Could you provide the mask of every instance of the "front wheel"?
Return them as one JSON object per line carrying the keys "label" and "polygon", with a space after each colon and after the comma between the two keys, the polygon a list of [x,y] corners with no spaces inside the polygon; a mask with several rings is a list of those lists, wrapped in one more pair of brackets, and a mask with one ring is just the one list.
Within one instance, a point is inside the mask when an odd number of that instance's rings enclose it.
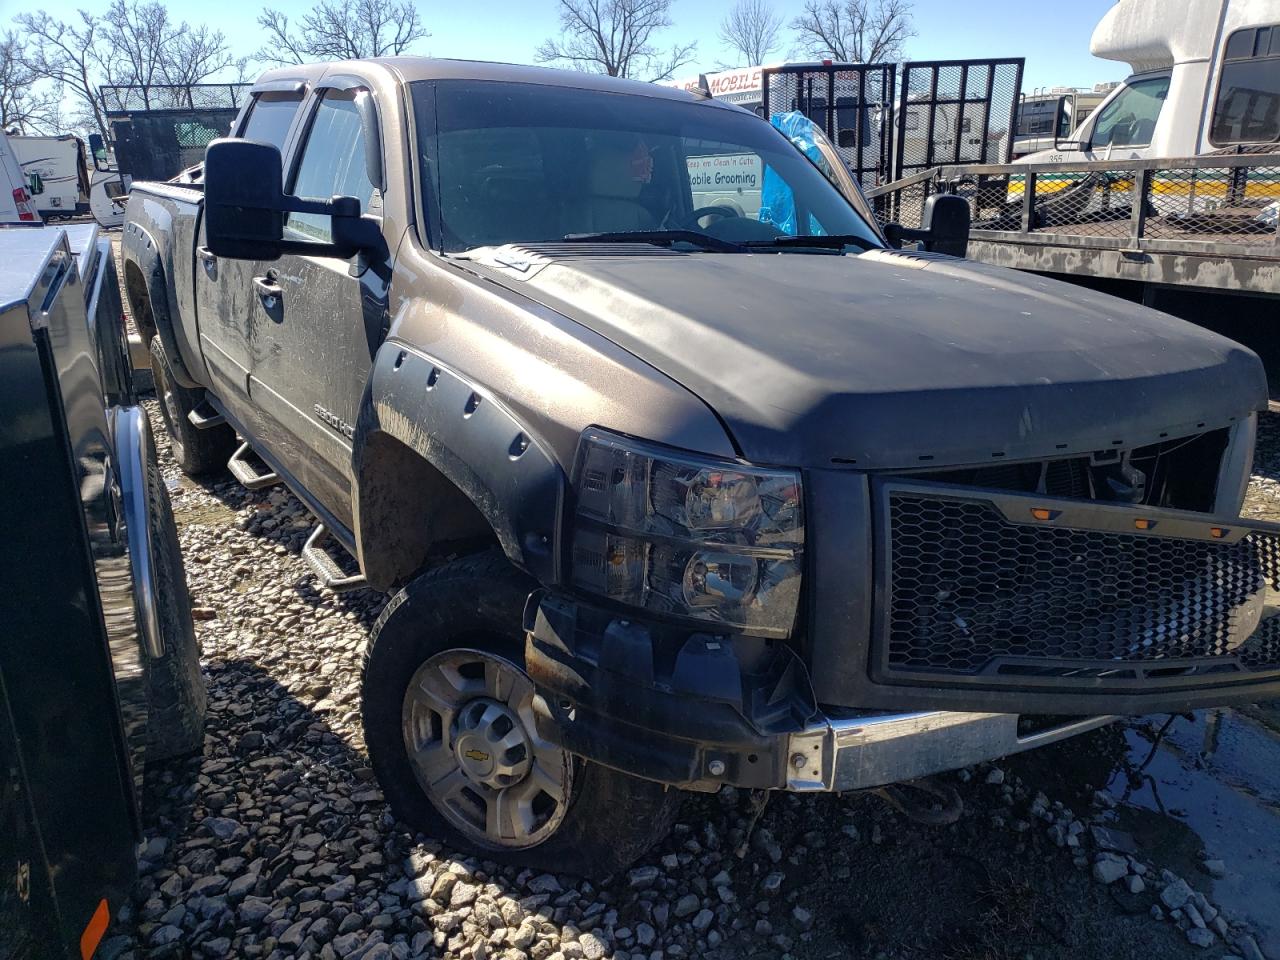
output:
{"label": "front wheel", "polygon": [[522,607],[534,585],[495,551],[443,565],[421,576],[393,598],[376,623],[365,659],[362,693],[365,736],[374,769],[395,813],[413,828],[499,862],[599,877],[624,868],[667,832],[678,807],[678,791],[578,759],[538,736],[533,721],[534,688],[523,668]]}
{"label": "front wheel", "polygon": [[190,422],[189,415],[199,404],[202,393],[181,386],[174,380],[162,341],[158,335],[151,338],[150,353],[155,390],[159,400],[162,417],[169,439],[171,452],[179,467],[189,476],[198,476],[224,469],[236,446],[235,431],[226,423],[200,430]]}

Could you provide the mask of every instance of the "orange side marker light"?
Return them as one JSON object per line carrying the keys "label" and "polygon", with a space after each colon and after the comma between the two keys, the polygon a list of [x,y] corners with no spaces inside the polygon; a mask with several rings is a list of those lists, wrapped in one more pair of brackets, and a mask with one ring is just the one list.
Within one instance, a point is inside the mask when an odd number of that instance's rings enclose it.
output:
{"label": "orange side marker light", "polygon": [[1031,508],[1031,513],[1034,519],[1042,521],[1050,521],[1055,519],[1059,516],[1061,511],[1056,511],[1045,508]]}
{"label": "orange side marker light", "polygon": [[1155,526],[1155,522],[1149,519],[1143,518],[1139,518],[1134,521],[1135,528],[1139,530],[1150,530]]}
{"label": "orange side marker light", "polygon": [[99,903],[94,913],[82,934],[80,941],[80,949],[82,960],[89,960],[94,954],[110,923],[110,912],[107,900],[103,898]]}
{"label": "orange side marker light", "polygon": [[1213,538],[1222,538],[1230,531],[1226,528],[1214,527],[1210,531]]}

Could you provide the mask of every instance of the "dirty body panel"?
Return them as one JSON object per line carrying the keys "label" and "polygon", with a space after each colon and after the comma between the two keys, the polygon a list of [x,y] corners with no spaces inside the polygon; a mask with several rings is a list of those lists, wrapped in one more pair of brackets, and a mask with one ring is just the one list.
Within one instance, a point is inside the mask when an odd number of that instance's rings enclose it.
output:
{"label": "dirty body panel", "polygon": [[[947,258],[884,251],[841,257],[764,254],[730,256],[699,253],[595,258],[532,246],[522,259],[519,249],[483,260],[495,276],[644,357],[710,403],[723,416],[745,458],[754,462],[820,467],[836,463],[867,469],[906,469],[931,464],[970,464],[1118,447],[1127,448],[1227,425],[1266,405],[1266,385],[1253,355],[1233,342],[1151,310],[1073,286]],[[529,264],[523,270],[504,265],[498,258]]]}

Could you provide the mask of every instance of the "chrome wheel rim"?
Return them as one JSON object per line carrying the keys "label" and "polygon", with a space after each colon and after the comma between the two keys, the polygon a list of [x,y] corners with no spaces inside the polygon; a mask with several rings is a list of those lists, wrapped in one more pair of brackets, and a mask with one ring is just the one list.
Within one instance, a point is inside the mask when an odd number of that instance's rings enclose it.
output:
{"label": "chrome wheel rim", "polygon": [[477,650],[461,649],[434,655],[416,670],[405,693],[402,712],[403,739],[416,780],[435,808],[456,828],[475,843],[493,848],[516,849],[534,847],[552,835],[562,820],[572,792],[572,759],[565,751],[538,737],[533,720],[534,685],[519,667],[509,661]]}

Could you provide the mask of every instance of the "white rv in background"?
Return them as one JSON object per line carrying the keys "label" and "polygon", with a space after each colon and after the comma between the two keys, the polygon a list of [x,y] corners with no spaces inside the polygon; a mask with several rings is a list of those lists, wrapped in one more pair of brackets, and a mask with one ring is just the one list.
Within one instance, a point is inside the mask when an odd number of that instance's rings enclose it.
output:
{"label": "white rv in background", "polygon": [[82,215],[89,212],[90,180],[82,141],[73,135],[56,136],[13,136],[8,139],[20,165],[37,210],[45,220]]}
{"label": "white rv in background", "polygon": [[14,154],[10,140],[0,128],[0,224],[26,222],[34,223],[40,221],[31,200],[21,168]]}
{"label": "white rv in background", "polygon": [[1174,4],[1164,0],[1119,0],[1104,16],[1093,32],[1090,49],[1094,56],[1129,63],[1132,73],[1071,134],[1070,141],[1022,158],[1022,162],[1072,162],[1097,160],[1190,157],[1219,151],[1230,152],[1280,141],[1280,0],[1189,0]]}

